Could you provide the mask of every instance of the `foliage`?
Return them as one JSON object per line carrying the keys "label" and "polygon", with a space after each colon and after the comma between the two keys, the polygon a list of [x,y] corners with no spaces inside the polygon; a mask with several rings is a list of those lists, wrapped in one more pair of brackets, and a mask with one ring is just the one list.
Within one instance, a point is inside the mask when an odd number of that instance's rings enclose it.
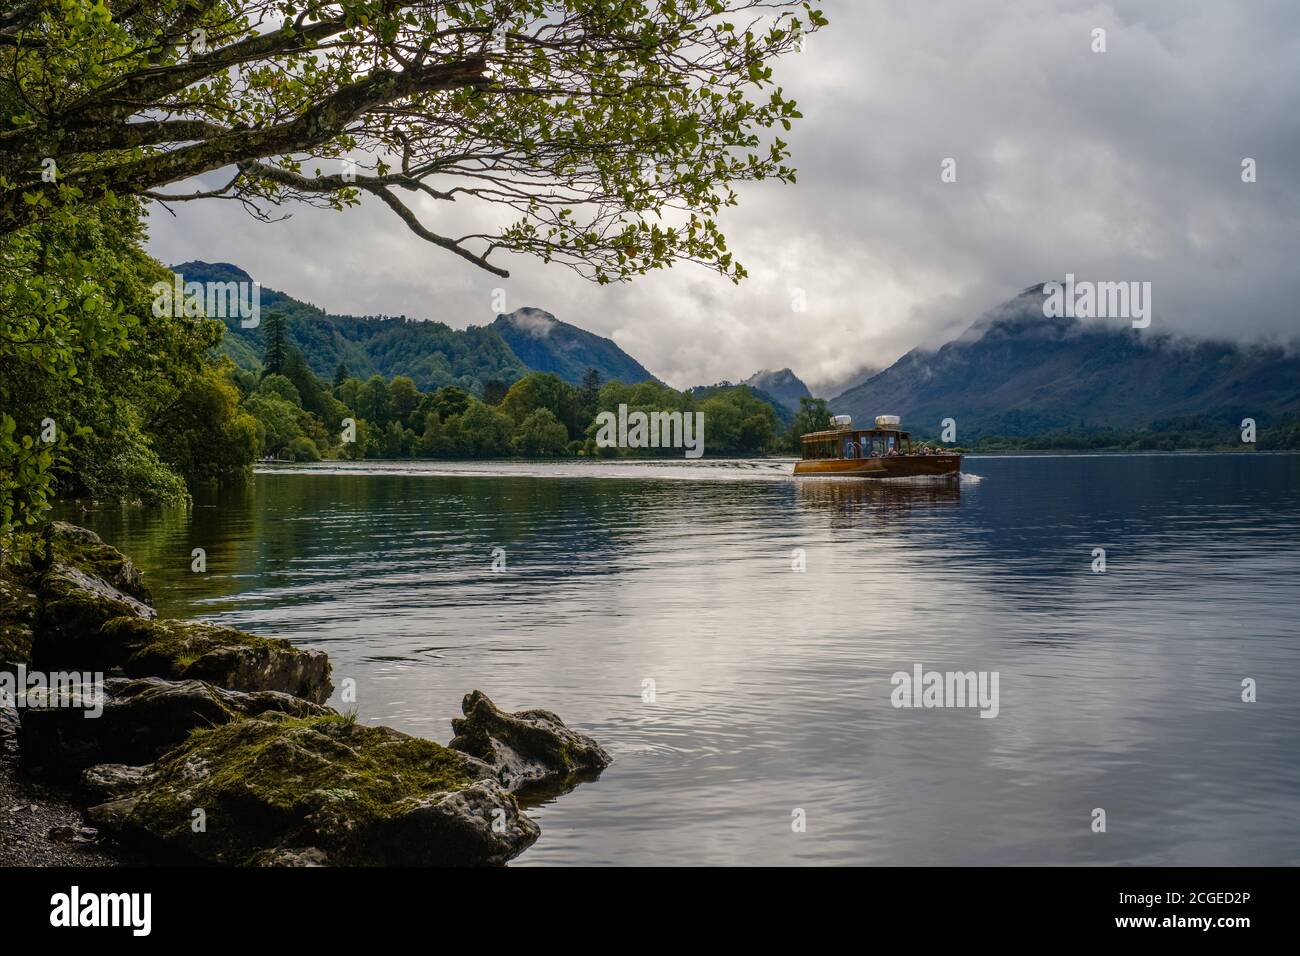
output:
{"label": "foliage", "polygon": [[806,434],[830,428],[831,416],[826,400],[818,398],[801,397],[799,408],[789,429],[789,440],[788,450],[796,454],[802,454],[801,437]]}
{"label": "foliage", "polygon": [[[736,203],[736,183],[770,179],[793,182],[787,144],[779,137],[801,114],[772,82],[772,62],[826,22],[808,3],[755,0],[680,0],[651,4],[621,0],[340,0],[156,0],[108,6],[103,0],[33,0],[15,5],[0,18],[0,76],[22,93],[4,114],[0,228],[9,233],[56,211],[132,195],[181,202],[215,195],[236,198],[265,216],[279,202],[302,201],[336,209],[356,204],[363,193],[384,203],[418,236],[497,275],[508,274],[491,259],[498,251],[523,253],[565,265],[598,282],[622,280],[681,261],[694,261],[736,280],[744,275],[716,224],[721,209]],[[437,202],[479,203],[505,211],[500,229],[457,239],[436,233],[397,195],[400,189]],[[220,168],[228,172],[215,190],[167,191],[168,186]],[[357,170],[338,169],[338,161],[357,151],[372,158]],[[42,179],[42,160],[56,157],[58,178]]]}
{"label": "foliage", "polygon": [[512,440],[512,444],[517,453],[527,457],[555,457],[566,454],[569,440],[568,429],[556,419],[555,415],[547,408],[538,408],[526,417]]}
{"label": "foliage", "polygon": [[265,317],[263,363],[265,370],[268,374],[277,374],[283,372],[286,354],[286,345],[285,322],[284,317],[276,311],[271,311]]}
{"label": "foliage", "polygon": [[268,373],[257,386],[257,394],[270,398],[276,398],[294,405],[301,405],[302,401],[301,396],[295,384],[285,375],[277,373]]}
{"label": "foliage", "polygon": [[246,401],[246,409],[257,421],[258,448],[261,456],[279,457],[286,451],[293,440],[303,436],[303,430],[299,422],[300,409],[292,403],[274,395],[263,394],[259,392]]}
{"label": "foliage", "polygon": [[221,334],[221,324],[156,308],[153,283],[170,281],[170,274],[141,250],[144,235],[137,204],[125,201],[77,211],[54,209],[38,224],[0,237],[0,490],[0,539],[43,519],[55,494],[156,502],[187,500],[183,479],[204,468],[175,438],[173,419],[211,374],[207,357]]}
{"label": "foliage", "polygon": [[545,409],[551,413],[552,419],[562,424],[566,430],[566,441],[581,436],[585,421],[581,419],[580,396],[579,391],[554,374],[536,372],[523,377],[511,387],[499,405],[499,409],[517,423],[522,423],[536,410]]}
{"label": "foliage", "polygon": [[[505,455],[515,448],[545,455],[570,452],[599,403],[595,392],[543,378],[505,391],[527,371],[495,330],[396,320],[329,319],[318,309],[283,296],[267,295],[261,326],[250,329],[158,308],[150,289],[173,277],[143,251],[142,203],[234,198],[265,219],[278,204],[300,202],[342,210],[367,195],[387,205],[416,235],[499,276],[508,274],[493,258],[516,252],[566,266],[602,284],[689,260],[738,281],[745,274],[715,223],[742,181],[795,180],[782,133],[800,113],[772,82],[771,62],[826,22],[808,3],[749,0],[681,0],[652,4],[614,0],[348,0],[326,4],[311,0],[23,0],[0,11],[0,541],[8,546],[47,512],[54,494],[184,501],[186,481],[230,480],[246,474],[252,455]],[[495,231],[453,239],[431,231],[398,193],[503,209]],[[767,416],[742,396],[709,408],[731,445],[749,447],[771,440]],[[166,188],[219,169],[229,178],[215,189]],[[362,156],[357,176],[318,168]],[[501,410],[474,398],[492,379]],[[356,442],[342,441],[343,420],[355,421]],[[663,398],[691,406],[690,398],[665,389]]]}
{"label": "foliage", "polygon": [[298,435],[289,442],[287,453],[290,460],[297,462],[314,462],[322,460],[320,453],[314,442],[304,435]]}
{"label": "foliage", "polygon": [[[617,415],[620,406],[626,406],[627,414],[680,411],[684,414],[703,413],[703,448],[708,455],[754,455],[767,453],[773,449],[779,426],[775,410],[744,385],[711,392],[702,402],[689,392],[679,392],[659,382],[644,382],[632,385],[612,381],[601,387],[597,410]],[[594,418],[585,430],[584,454],[608,457],[622,455],[682,456],[681,448],[600,448],[596,441],[599,430],[598,422]]]}
{"label": "foliage", "polygon": [[175,402],[160,418],[155,431],[155,443],[164,459],[188,482],[229,482],[247,477],[250,463],[258,452],[258,423],[240,404],[240,392],[230,379],[233,368],[227,362],[208,366],[178,394]]}

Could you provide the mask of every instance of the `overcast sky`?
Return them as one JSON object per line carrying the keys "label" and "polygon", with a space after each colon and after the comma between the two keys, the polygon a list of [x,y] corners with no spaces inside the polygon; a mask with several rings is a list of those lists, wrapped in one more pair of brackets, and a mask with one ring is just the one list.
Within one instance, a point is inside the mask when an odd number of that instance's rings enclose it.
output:
{"label": "overcast sky", "polygon": [[[506,289],[508,309],[531,305],[614,340],[658,376],[677,387],[745,378],[759,368],[791,367],[812,386],[890,363],[914,346],[936,346],[959,334],[983,311],[1034,283],[1074,273],[1082,279],[1152,281],[1153,330],[1289,342],[1300,336],[1300,177],[1300,5],[1291,0],[1151,0],[1105,4],[1064,0],[823,0],[831,25],[778,67],[778,79],[806,116],[791,135],[798,185],[754,184],[721,221],[732,248],[751,274],[738,288],[697,267],[683,266],[618,287],[597,287],[564,270],[516,256],[500,259],[513,276],[503,281],[420,240],[376,201],[341,214],[300,208],[284,223],[259,224],[229,202],[190,203],[152,213],[150,251],[167,264],[196,259],[239,263],[264,284],[338,313],[403,313],[460,327],[492,321],[492,289]],[[1242,183],[1241,162],[1256,159],[1258,182]],[[941,183],[941,162],[956,159],[957,182]],[[1094,28],[1106,29],[1106,53],[1092,52]],[[445,212],[431,199],[422,211],[433,224]],[[806,311],[792,309],[793,290],[804,290]]]}

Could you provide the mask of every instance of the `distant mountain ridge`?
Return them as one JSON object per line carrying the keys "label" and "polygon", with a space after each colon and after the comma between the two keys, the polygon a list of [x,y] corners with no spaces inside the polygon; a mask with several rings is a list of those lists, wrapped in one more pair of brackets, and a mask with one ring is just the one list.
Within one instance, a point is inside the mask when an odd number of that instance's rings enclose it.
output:
{"label": "distant mountain ridge", "polygon": [[588,368],[595,368],[601,373],[602,381],[616,380],[629,384],[659,380],[611,340],[559,320],[549,312],[535,308],[521,308],[510,313],[497,315],[490,328],[498,334],[531,370],[554,373],[572,384],[580,384]]}
{"label": "distant mountain ridge", "polygon": [[936,435],[944,418],[955,418],[959,442],[986,436],[1029,436],[1061,429],[1135,428],[1178,419],[1201,419],[1232,427],[1248,416],[1263,424],[1300,413],[1300,358],[1278,347],[1240,346],[1224,342],[1195,342],[1167,334],[1044,315],[1041,283],[982,315],[962,336],[934,351],[914,348],[890,367],[830,400],[831,411],[864,422],[879,414],[897,414],[919,434]]}
{"label": "distant mountain ridge", "polygon": [[[1235,429],[1243,418],[1254,418],[1261,427],[1300,416],[1300,357],[1281,348],[1188,340],[1169,334],[1044,315],[1042,286],[1037,284],[979,317],[962,335],[936,350],[915,348],[890,366],[828,400],[831,411],[865,423],[880,414],[900,414],[906,426],[924,436],[938,435],[943,418],[955,418],[960,443],[987,437],[1020,438],[1065,432],[1137,429],[1182,421],[1193,435],[1205,425]],[[321,308],[264,286],[260,307],[285,314],[287,334],[319,376],[330,381],[341,362],[353,377],[409,375],[424,392],[453,383],[477,394],[493,378],[509,384],[531,371],[551,372],[578,385],[589,366],[597,369],[603,381],[659,381],[611,340],[564,322],[542,309],[524,308],[499,316],[489,325],[456,330],[442,322],[326,314]],[[758,372],[742,384],[777,409],[780,420],[788,422],[808,388],[789,368]],[[246,329],[230,317],[221,349],[245,369],[258,369],[264,345],[262,328]],[[172,268],[190,282],[253,281],[247,271],[229,263],[188,262]],[[698,396],[734,384],[692,388]]]}
{"label": "distant mountain ridge", "polygon": [[[490,325],[454,329],[444,322],[409,319],[405,316],[359,316],[329,314],[319,307],[267,287],[261,287],[261,312],[276,311],[285,315],[288,340],[302,351],[313,371],[328,382],[341,362],[353,377],[408,375],[424,391],[454,384],[480,395],[484,384],[494,379],[510,384],[531,371],[551,371],[577,385],[588,367],[596,367],[603,381],[620,380],[631,384],[655,378],[611,341],[558,320],[541,310],[525,309],[516,312],[543,316],[553,324],[545,348],[507,329],[500,316]],[[227,332],[221,350],[243,368],[257,370],[264,350],[263,328],[243,329],[238,318],[225,319]],[[188,282],[253,282],[249,273],[235,264],[192,261],[171,267]],[[522,356],[511,343],[518,343]]]}
{"label": "distant mountain ridge", "polygon": [[821,381],[809,387],[814,397],[830,399],[838,396],[857,387],[881,372],[883,368],[872,366],[865,366],[848,375],[844,375],[834,379]]}
{"label": "distant mountain ridge", "polygon": [[780,404],[791,411],[798,411],[801,398],[811,397],[811,393],[807,386],[789,367],[773,371],[763,369],[741,382],[773,398]]}

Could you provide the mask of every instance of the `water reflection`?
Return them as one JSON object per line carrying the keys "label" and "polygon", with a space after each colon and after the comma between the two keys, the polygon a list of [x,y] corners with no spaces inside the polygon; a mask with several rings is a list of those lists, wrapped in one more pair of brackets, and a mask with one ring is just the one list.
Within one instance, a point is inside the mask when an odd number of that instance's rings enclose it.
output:
{"label": "water reflection", "polygon": [[799,504],[807,507],[841,511],[850,515],[872,509],[877,515],[892,516],[909,513],[914,506],[928,507],[943,504],[956,504],[960,501],[962,480],[944,477],[940,478],[875,480],[846,478],[799,479],[796,484]]}
{"label": "water reflection", "polygon": [[[263,473],[249,488],[164,513],[102,508],[79,517],[140,562],[166,614],[200,615],[329,650],[339,677],[355,678],[361,717],[445,741],[462,695],[477,686],[506,708],[545,707],[598,737],[616,761],[598,780],[536,807],[544,836],[519,862],[740,863],[1300,863],[1300,837],[1290,823],[1300,809],[1300,701],[1283,691],[1300,677],[1296,539],[1300,529],[1300,457],[1255,455],[968,459],[963,481],[792,480],[787,462],[681,463],[324,466]],[[998,670],[1002,699],[996,720],[961,711],[893,709],[889,676],[916,663],[937,670]],[[1090,833],[1092,807],[1107,806],[1114,840]],[[1239,701],[1243,676],[1260,680],[1259,703]],[[808,811],[808,833],[790,833],[791,808]],[[207,550],[207,574],[189,571],[193,548]],[[1092,573],[1095,549],[1106,549],[1107,573]],[[504,549],[506,568],[492,571],[493,548]]]}

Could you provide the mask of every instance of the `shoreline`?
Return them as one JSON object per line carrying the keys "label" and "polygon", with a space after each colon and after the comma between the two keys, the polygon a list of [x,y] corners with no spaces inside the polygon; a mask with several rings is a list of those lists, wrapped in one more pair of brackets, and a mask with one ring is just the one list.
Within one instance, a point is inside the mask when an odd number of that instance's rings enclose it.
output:
{"label": "shoreline", "polygon": [[142,574],[131,559],[87,529],[56,520],[45,527],[28,560],[0,570],[0,669],[20,682],[36,674],[41,694],[11,689],[15,706],[0,707],[0,866],[112,866],[174,863],[227,866],[502,866],[537,842],[541,827],[525,813],[527,795],[540,789],[561,793],[597,776],[613,759],[597,742],[545,710],[502,711],[479,689],[465,695],[448,744],[368,723],[326,705],[333,689],[331,660],[324,652],[202,621],[160,616]]}
{"label": "shoreline", "polygon": [[0,706],[0,867],[49,867],[66,866],[103,868],[148,865],[152,861],[140,853],[106,838],[87,835],[88,824],[70,789],[30,774],[20,765],[16,737],[18,717],[16,709]]}

